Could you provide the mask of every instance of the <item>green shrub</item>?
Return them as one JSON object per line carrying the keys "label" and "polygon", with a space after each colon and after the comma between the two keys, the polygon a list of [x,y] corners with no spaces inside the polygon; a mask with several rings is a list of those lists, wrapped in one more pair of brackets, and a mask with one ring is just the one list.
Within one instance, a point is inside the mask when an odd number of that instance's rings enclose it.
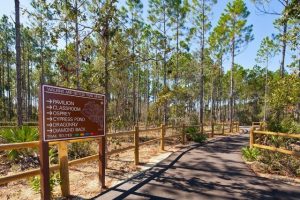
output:
{"label": "green shrub", "polygon": [[248,161],[253,161],[257,160],[259,155],[260,155],[260,153],[259,149],[255,148],[245,147],[243,148],[242,149],[242,154],[243,158],[247,160]]}
{"label": "green shrub", "polygon": [[185,127],[185,131],[187,134],[187,138],[188,140],[192,140],[192,141],[200,143],[204,142],[207,138],[207,136],[203,134],[200,134],[197,127],[187,127],[186,129]]}
{"label": "green shrub", "polygon": [[67,146],[69,146],[68,151],[68,155],[71,160],[85,157],[92,155],[96,153],[93,149],[92,147],[92,143],[90,142],[75,142],[77,143],[72,143]]}
{"label": "green shrub", "polygon": [[51,164],[57,164],[58,162],[58,151],[56,146],[52,146],[51,148],[50,146],[49,153],[49,160]]}
{"label": "green shrub", "polygon": [[190,133],[197,133],[198,130],[197,127],[187,127],[186,129],[185,127],[185,132],[189,134]]}
{"label": "green shrub", "polygon": [[296,122],[292,117],[288,117],[288,116],[283,119],[284,120],[278,121],[278,119],[271,119],[268,123],[268,130],[276,132],[291,133],[300,133],[300,123]]}
{"label": "green shrub", "polygon": [[200,143],[204,142],[207,138],[207,136],[203,134],[197,133],[187,133],[188,138],[189,138],[193,141],[199,143]]}
{"label": "green shrub", "polygon": [[264,172],[267,173],[284,175],[293,176],[299,176],[300,174],[300,159],[296,157],[284,154],[277,152],[271,152],[267,150],[260,150],[260,155],[258,159],[259,162],[263,164],[264,167],[265,165]]}
{"label": "green shrub", "polygon": [[192,136],[191,136],[193,141],[198,143],[202,143],[202,142],[206,141],[207,137],[207,136],[203,134],[199,134],[195,133],[197,134],[192,134]]}
{"label": "green shrub", "polygon": [[[2,140],[6,143],[17,143],[34,141],[38,140],[38,132],[37,128],[22,126],[24,127],[18,128],[4,129],[0,131],[0,136]],[[9,159],[16,161],[20,160],[20,159],[28,157],[28,156],[32,155],[32,153],[38,151],[35,149],[23,149],[19,150],[13,150],[7,151],[7,155]]]}
{"label": "green shrub", "polygon": [[282,130],[283,128],[282,132],[293,133],[300,133],[300,123],[297,123],[296,121],[289,119],[285,119],[281,122]]}
{"label": "green shrub", "polygon": [[[59,173],[53,173],[51,174],[50,175],[50,191],[52,192],[55,186],[59,185],[61,182],[61,181]],[[31,178],[29,182],[32,189],[36,192],[40,192],[41,189],[40,184],[40,177],[38,176],[34,176],[36,177]]]}
{"label": "green shrub", "polygon": [[20,128],[13,128],[0,130],[0,137],[7,143],[14,143],[27,142],[34,141],[38,140],[39,137],[37,128],[25,126],[24,126]]}

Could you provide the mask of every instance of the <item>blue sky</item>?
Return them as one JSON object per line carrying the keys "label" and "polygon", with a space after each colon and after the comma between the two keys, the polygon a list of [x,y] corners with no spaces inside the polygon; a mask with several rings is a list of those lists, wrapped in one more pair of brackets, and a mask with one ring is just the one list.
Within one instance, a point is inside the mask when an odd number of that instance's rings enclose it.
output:
{"label": "blue sky", "polygon": [[[253,29],[254,39],[241,54],[236,57],[236,63],[240,64],[247,68],[251,68],[256,64],[255,59],[257,50],[259,49],[260,43],[264,37],[269,36],[273,33],[277,33],[273,26],[273,22],[277,16],[271,15],[263,15],[258,12],[253,4],[250,0],[246,0],[247,7],[250,12],[250,15],[248,19],[248,24],[253,24]],[[0,16],[5,14],[14,18],[14,0],[0,0]],[[221,14],[229,1],[227,0],[218,0],[218,2],[213,8],[212,25],[215,26]],[[269,67],[272,70],[276,70],[279,68],[280,58],[280,54],[270,62]],[[29,8],[31,0],[20,0],[21,7],[25,8]],[[281,10],[280,4],[278,2],[273,0],[271,4],[272,9],[277,10]],[[291,61],[289,51],[286,56],[287,56],[286,60],[286,64],[289,64]],[[224,64],[225,69],[228,69],[230,65],[230,60],[227,60]],[[21,22],[25,23],[29,20],[24,17],[21,17]],[[146,13],[147,5],[147,1],[144,0],[144,9],[145,9],[144,13]],[[126,0],[122,0],[119,2],[123,2]]]}

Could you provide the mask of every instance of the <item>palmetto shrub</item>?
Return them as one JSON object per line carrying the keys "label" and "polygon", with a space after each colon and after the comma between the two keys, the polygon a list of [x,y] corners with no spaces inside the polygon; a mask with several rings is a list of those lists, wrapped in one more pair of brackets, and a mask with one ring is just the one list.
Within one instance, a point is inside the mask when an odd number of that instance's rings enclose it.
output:
{"label": "palmetto shrub", "polygon": [[243,148],[242,149],[242,155],[244,159],[251,162],[252,161],[258,160],[257,159],[260,154],[260,153],[259,149],[255,148],[245,147]]}
{"label": "palmetto shrub", "polygon": [[190,140],[200,143],[204,142],[207,138],[207,136],[203,134],[198,133],[198,131],[199,133],[198,128],[194,127],[189,127],[185,129],[185,131],[187,134],[187,138]]}
{"label": "palmetto shrub", "polygon": [[[20,143],[24,142],[37,141],[38,139],[38,132],[37,128],[24,126],[20,128],[13,128],[0,130],[0,136],[1,140],[5,143]],[[12,150],[6,151],[6,154],[8,158],[14,161],[18,161],[20,160],[27,159],[32,156],[36,157],[36,155],[37,149],[35,149],[29,148],[31,149],[26,149]]]}

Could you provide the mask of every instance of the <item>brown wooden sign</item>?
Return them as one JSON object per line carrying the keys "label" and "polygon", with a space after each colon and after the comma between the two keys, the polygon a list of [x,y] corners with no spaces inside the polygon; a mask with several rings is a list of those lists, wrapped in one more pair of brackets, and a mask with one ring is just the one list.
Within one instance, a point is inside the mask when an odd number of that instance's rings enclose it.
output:
{"label": "brown wooden sign", "polygon": [[47,85],[42,85],[42,123],[42,127],[43,141],[48,141],[67,140],[81,138],[104,136],[105,134],[105,96],[101,94],[93,93],[82,91]]}

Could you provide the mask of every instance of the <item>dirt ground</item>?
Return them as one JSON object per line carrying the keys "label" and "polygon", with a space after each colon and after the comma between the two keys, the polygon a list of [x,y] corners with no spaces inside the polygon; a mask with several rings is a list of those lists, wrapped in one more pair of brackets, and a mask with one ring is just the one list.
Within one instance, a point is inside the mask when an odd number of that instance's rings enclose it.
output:
{"label": "dirt ground", "polygon": [[[174,138],[174,139],[166,141],[165,147],[165,151],[161,152],[159,149],[159,142],[155,142],[151,144],[140,147],[140,165],[136,166],[134,164],[134,154],[133,150],[126,151],[109,157],[106,172],[106,185],[110,187],[138,173],[142,170],[145,170],[177,150],[183,147],[180,143],[180,139]],[[69,167],[70,183],[70,190],[73,197],[72,199],[88,199],[95,196],[101,192],[101,186],[98,180],[98,161],[93,161],[82,164],[80,164],[74,167]],[[25,179],[9,183],[8,184],[0,187],[0,199],[21,200],[27,200],[40,199],[40,193],[35,192],[31,187],[28,180]],[[53,199],[63,199],[61,197],[60,186],[55,186],[53,192]],[[12,174],[21,170],[17,169],[10,169],[8,172],[0,174],[0,176]],[[0,163],[2,170],[10,167],[4,162]],[[121,146],[119,143],[119,148],[123,148],[128,145],[121,142]],[[157,137],[158,133],[153,135]],[[151,139],[150,137],[145,139]]]}

